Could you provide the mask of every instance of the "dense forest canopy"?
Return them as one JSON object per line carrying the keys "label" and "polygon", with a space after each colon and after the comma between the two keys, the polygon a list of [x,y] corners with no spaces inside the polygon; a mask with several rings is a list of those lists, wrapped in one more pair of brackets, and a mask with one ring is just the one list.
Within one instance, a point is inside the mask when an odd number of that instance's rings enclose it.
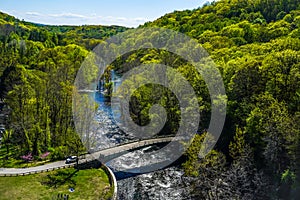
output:
{"label": "dense forest canopy", "polygon": [[[169,52],[150,48],[134,51],[115,60],[111,66],[121,73],[144,63],[158,63],[171,65],[190,82],[197,95],[197,100],[200,106],[199,110],[203,116],[199,130],[185,156],[185,161],[182,167],[191,181],[191,196],[196,199],[294,199],[299,195],[300,173],[300,63],[300,0],[219,0],[193,10],[177,11],[167,14],[152,22],[148,22],[138,27],[163,27],[184,33],[195,39],[207,50],[218,66],[223,78],[226,90],[228,107],[225,126],[215,149],[204,159],[198,159],[198,153],[205,135],[210,134],[205,131],[209,123],[211,102],[205,83],[192,66]],[[0,19],[0,43],[1,47],[0,66],[0,96],[10,109],[8,127],[4,139],[5,146],[15,146],[19,151],[18,156],[31,152],[35,156],[50,150],[53,158],[58,159],[81,146],[75,133],[72,120],[71,99],[74,78],[78,69],[90,50],[105,38],[128,29],[123,27],[85,26],[76,27],[70,26],[48,26],[32,24],[18,20],[1,12]],[[133,120],[137,123],[143,125],[149,121],[149,110],[153,104],[158,103],[165,107],[168,113],[168,121],[160,134],[175,133],[178,127],[178,102],[173,93],[157,85],[148,85],[139,89],[132,97],[131,112]],[[111,84],[107,83],[106,87],[110,90]],[[142,41],[142,37],[135,40]]]}
{"label": "dense forest canopy", "polygon": [[[71,112],[73,84],[78,70],[89,51],[106,38],[117,33],[127,30],[128,28],[116,26],[48,26],[21,21],[4,13],[0,13],[0,47],[1,45],[0,74],[1,79],[0,86],[0,99],[4,101],[6,107],[9,107],[9,117],[7,126],[8,130],[4,135],[4,141],[7,147],[12,146],[17,149],[17,155],[11,156],[18,159],[21,155],[30,154],[37,156],[45,152],[51,151],[53,160],[60,159],[69,154],[75,151],[84,151],[79,139],[74,130]],[[10,148],[7,148],[7,155],[11,155]]]}
{"label": "dense forest canopy", "polygon": [[[299,196],[299,123],[300,89],[299,85],[300,77],[300,37],[299,30],[300,0],[222,0],[205,5],[200,9],[173,12],[143,26],[153,26],[164,27],[182,32],[196,39],[205,47],[219,67],[224,79],[228,100],[228,105],[226,123],[221,137],[218,142],[216,151],[211,152],[204,161],[197,158],[203,135],[198,135],[187,153],[188,159],[183,166],[187,174],[195,177],[193,197],[203,199],[216,199],[220,198],[229,199],[293,199]],[[197,76],[191,73],[190,77],[197,86],[201,85],[201,80],[195,80]],[[203,98],[204,103],[199,105],[207,105],[207,101]],[[210,109],[203,106],[202,111]],[[218,188],[215,192],[213,188]]]}

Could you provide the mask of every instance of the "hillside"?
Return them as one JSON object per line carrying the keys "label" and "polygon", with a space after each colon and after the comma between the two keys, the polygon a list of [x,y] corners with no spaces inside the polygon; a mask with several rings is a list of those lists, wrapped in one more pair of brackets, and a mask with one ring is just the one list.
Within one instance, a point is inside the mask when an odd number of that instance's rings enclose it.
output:
{"label": "hillside", "polygon": [[124,31],[129,28],[118,26],[110,26],[94,25],[72,26],[55,26],[38,24],[22,21],[12,16],[0,12],[0,37],[2,42],[4,41],[9,42],[12,38],[22,40],[28,40],[46,43],[49,46],[75,44],[82,46],[90,50],[94,48],[99,42],[108,37]]}
{"label": "hillside", "polygon": [[51,152],[51,160],[63,159],[67,155],[74,154],[78,154],[86,151],[80,141],[78,136],[75,132],[72,120],[72,95],[74,79],[81,64],[91,49],[108,37],[128,29],[124,27],[114,26],[97,26],[93,25],[89,26],[49,26],[22,21],[4,13],[0,13],[0,93],[1,113],[10,113],[5,125],[8,131],[1,133],[2,141],[5,145],[5,149],[1,149],[6,156],[1,155],[0,166],[20,166],[17,164],[23,162],[19,157],[32,152],[36,159],[44,152]]}
{"label": "hillside", "polygon": [[[18,63],[29,64],[30,58],[26,58],[27,61],[23,60],[22,62],[14,60],[19,56],[25,59],[24,57],[33,56],[31,61],[35,61],[37,51],[44,49],[49,49],[61,46],[66,46],[71,44],[75,44],[88,50],[92,50],[95,46],[108,37],[127,30],[129,28],[117,26],[86,25],[82,26],[54,26],[37,24],[19,20],[19,19],[4,13],[0,13],[0,40],[1,52],[3,56],[0,65],[0,76],[1,76],[6,67]],[[32,52],[26,54],[25,49]]]}
{"label": "hillside", "polygon": [[[300,0],[221,0],[193,10],[177,11],[167,14],[156,20],[145,24],[139,27],[162,27],[182,32],[196,39],[206,49],[217,64],[222,75],[226,89],[227,99],[227,110],[226,123],[215,150],[208,155],[204,160],[197,158],[210,117],[210,98],[204,82],[193,69],[181,60],[166,52],[154,50],[139,50],[116,61],[115,68],[122,72],[144,63],[157,63],[168,64],[176,68],[191,84],[198,95],[198,102],[201,108],[202,120],[199,132],[186,155],[187,161],[182,166],[187,176],[193,178],[192,197],[197,199],[292,199],[299,195],[300,171],[299,155],[300,143],[300,63]],[[132,105],[132,116],[136,123],[143,124],[149,123],[149,117],[143,113],[149,109],[153,103],[158,102],[166,108],[172,120],[168,121],[162,132],[176,133],[178,125],[178,114],[178,102],[174,101],[174,95],[157,87],[144,87],[134,94],[132,98],[133,102],[142,102],[136,106]],[[151,97],[146,95],[153,92]]]}

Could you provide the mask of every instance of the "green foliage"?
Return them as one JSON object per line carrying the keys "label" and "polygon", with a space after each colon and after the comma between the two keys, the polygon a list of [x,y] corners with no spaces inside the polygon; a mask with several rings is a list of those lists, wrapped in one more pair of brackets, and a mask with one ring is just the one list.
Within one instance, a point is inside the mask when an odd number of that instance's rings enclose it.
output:
{"label": "green foliage", "polygon": [[244,134],[245,134],[240,128],[236,128],[236,133],[234,137],[234,141],[230,143],[229,147],[230,151],[229,153],[231,157],[235,160],[236,160],[242,156],[244,156],[245,146],[245,139]]}
{"label": "green foliage", "polygon": [[[182,165],[187,176],[194,177],[202,187],[197,199],[250,199],[256,195],[262,199],[270,197],[276,199],[291,193],[292,189],[285,184],[292,178],[296,183],[300,182],[299,164],[300,154],[299,112],[300,106],[300,21],[299,0],[219,0],[205,5],[201,8],[170,13],[152,22],[146,23],[140,27],[163,27],[182,32],[198,40],[218,65],[224,81],[227,97],[219,97],[217,104],[228,103],[226,125],[215,150],[211,151],[204,159],[200,159],[199,153],[203,147],[204,134],[196,135],[186,153],[186,162]],[[11,109],[9,125],[10,139],[5,142],[6,146],[15,145],[25,153],[31,152],[36,155],[50,148],[53,159],[59,159],[70,153],[78,154],[84,150],[74,131],[71,108],[71,97],[74,79],[81,64],[90,49],[111,35],[127,30],[127,28],[114,26],[46,26],[22,22],[8,15],[0,13],[0,77],[0,96]],[[183,59],[166,51],[153,49],[151,44],[144,44],[145,48],[123,55],[115,60],[109,68],[123,73],[142,64],[157,63],[171,66],[186,79],[194,90],[197,99],[189,99],[198,103],[201,120],[198,132],[203,132],[208,126],[210,119],[211,100],[206,84],[197,71]],[[160,117],[149,114],[150,107],[157,103],[166,108],[168,120],[160,134],[176,133],[180,119],[180,108],[175,95],[164,87],[148,84],[135,91],[131,99],[130,110],[132,118],[137,124],[146,125],[151,119]],[[84,71],[83,81],[92,82],[98,66],[93,65],[95,57],[91,56],[85,64],[93,66],[90,71]],[[109,71],[101,78],[105,81],[106,93],[111,96],[112,83]],[[157,32],[150,35],[142,36],[121,45],[130,45],[135,42],[143,44],[143,37],[155,38]],[[171,84],[179,90],[184,90],[179,79]],[[128,80],[124,82],[130,90],[135,84],[135,80]],[[156,42],[160,44],[168,42],[169,36]],[[210,182],[210,186],[204,186],[201,182]],[[234,183],[230,179],[240,183],[241,187]],[[84,141],[86,145],[93,141]],[[182,50],[189,47],[182,46]],[[267,191],[261,190],[259,186]]]}
{"label": "green foliage", "polygon": [[[274,191],[273,199],[282,195],[281,190],[275,193],[276,187],[281,187],[281,176],[287,168],[299,179],[299,130],[297,118],[299,111],[300,100],[299,96],[300,72],[299,57],[300,45],[299,0],[288,1],[284,0],[223,0],[204,5],[206,6],[196,9],[170,13],[152,22],[146,23],[142,27],[156,26],[168,28],[182,32],[198,40],[218,65],[223,77],[227,93],[228,104],[226,125],[216,147],[226,154],[228,163],[234,166],[229,172],[235,173],[233,180],[245,179],[245,188],[255,178],[251,176],[261,169],[266,181],[272,181],[268,184],[275,186],[268,189]],[[197,135],[186,154],[188,160],[182,165],[187,175],[197,177],[202,181],[198,173],[201,168],[198,154],[201,147],[200,139]],[[192,84],[196,93],[205,91],[205,86],[201,88],[202,82],[190,68],[185,68],[183,62],[178,65],[170,64],[175,68]],[[203,117],[209,117],[210,101],[205,92],[198,97]],[[150,62],[159,62],[163,60],[161,56],[155,57],[152,52],[140,57],[149,58]],[[227,198],[235,198],[239,199],[244,197],[233,195]],[[245,166],[250,166],[250,162],[254,164],[252,171]],[[244,172],[237,172],[233,168],[238,167]],[[140,62],[130,63],[137,66]],[[292,190],[286,190],[288,194]],[[269,196],[264,193],[263,197]],[[136,58],[140,54],[135,54]]]}
{"label": "green foliage", "polygon": [[[114,26],[109,27],[103,26],[49,26],[39,25],[22,21],[0,12],[0,52],[1,56],[0,65],[0,99],[4,99],[5,103],[10,109],[9,122],[10,133],[8,138],[5,142],[7,147],[11,145],[17,146],[21,149],[13,158],[18,159],[20,155],[28,154],[30,151],[35,158],[42,152],[46,152],[49,148],[53,150],[51,157],[52,160],[63,159],[66,155],[73,154],[80,154],[85,151],[76,134],[72,119],[72,101],[73,83],[79,68],[88,54],[88,50],[93,48],[101,41],[105,38],[128,29],[124,27]],[[84,80],[90,83],[97,72],[97,67],[94,63],[94,57],[90,55],[90,59],[85,63],[90,66],[88,71],[84,72]],[[13,154],[7,153],[9,159],[13,159],[10,155]],[[8,153],[11,149],[7,148]]]}
{"label": "green foliage", "polygon": [[222,168],[225,164],[225,160],[226,160],[223,154],[215,150],[210,151],[204,158],[202,158],[206,151],[207,146],[209,146],[214,139],[213,138],[209,133],[204,133],[201,135],[196,134],[191,142],[191,144],[187,144],[188,148],[185,153],[187,160],[182,166],[184,170],[186,176],[191,176],[196,177],[203,174],[200,173],[205,169],[209,169],[213,170],[218,168]]}
{"label": "green foliage", "polygon": [[53,161],[65,159],[69,154],[68,155],[68,151],[67,147],[63,146],[58,146],[60,147],[53,148],[49,148],[50,156],[51,160],[53,160]]}
{"label": "green foliage", "polygon": [[286,183],[290,183],[294,181],[295,181],[296,176],[295,175],[295,174],[288,169],[286,170],[285,170],[281,177],[281,181],[285,182]]}

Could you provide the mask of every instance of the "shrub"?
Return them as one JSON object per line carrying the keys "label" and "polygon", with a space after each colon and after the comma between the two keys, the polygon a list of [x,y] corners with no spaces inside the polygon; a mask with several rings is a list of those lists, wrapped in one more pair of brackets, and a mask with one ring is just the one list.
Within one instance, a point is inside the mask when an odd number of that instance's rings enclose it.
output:
{"label": "shrub", "polygon": [[29,162],[33,160],[33,157],[31,152],[27,155],[25,155],[21,156],[21,160],[22,158],[25,162]]}
{"label": "shrub", "polygon": [[52,161],[56,160],[60,160],[65,158],[67,154],[67,147],[63,146],[58,146],[60,147],[57,147],[53,149],[52,148],[50,152],[52,153],[50,155],[52,156],[50,157]]}
{"label": "shrub", "polygon": [[50,152],[46,152],[42,154],[41,153],[40,157],[42,160],[46,159],[50,154]]}

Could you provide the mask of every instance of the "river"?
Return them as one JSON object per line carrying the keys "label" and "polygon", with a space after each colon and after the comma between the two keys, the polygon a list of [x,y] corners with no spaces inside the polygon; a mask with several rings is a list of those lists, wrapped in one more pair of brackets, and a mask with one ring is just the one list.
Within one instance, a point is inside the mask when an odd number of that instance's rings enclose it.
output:
{"label": "river", "polygon": [[[148,160],[141,160],[142,155],[146,152],[158,149],[157,145],[152,147],[146,147],[126,154],[111,161],[107,165],[115,172],[118,182],[118,199],[123,200],[168,200],[177,199],[175,200],[185,199],[189,199],[189,186],[188,181],[183,175],[183,171],[175,166],[170,167],[165,169],[145,174],[136,175],[136,174],[121,173],[118,169],[119,167],[128,169],[137,167],[142,164],[147,164]],[[100,91],[95,93],[94,94],[95,99],[99,106],[96,118],[100,127],[97,128],[97,135],[99,135],[98,142],[99,140],[98,147],[100,149],[126,142],[135,139],[135,138],[119,129],[113,115],[109,99],[104,96],[104,92],[100,86]],[[112,78],[115,87],[116,89],[121,82],[121,78],[114,73],[113,73]],[[159,158],[154,157],[150,160],[158,160]]]}

